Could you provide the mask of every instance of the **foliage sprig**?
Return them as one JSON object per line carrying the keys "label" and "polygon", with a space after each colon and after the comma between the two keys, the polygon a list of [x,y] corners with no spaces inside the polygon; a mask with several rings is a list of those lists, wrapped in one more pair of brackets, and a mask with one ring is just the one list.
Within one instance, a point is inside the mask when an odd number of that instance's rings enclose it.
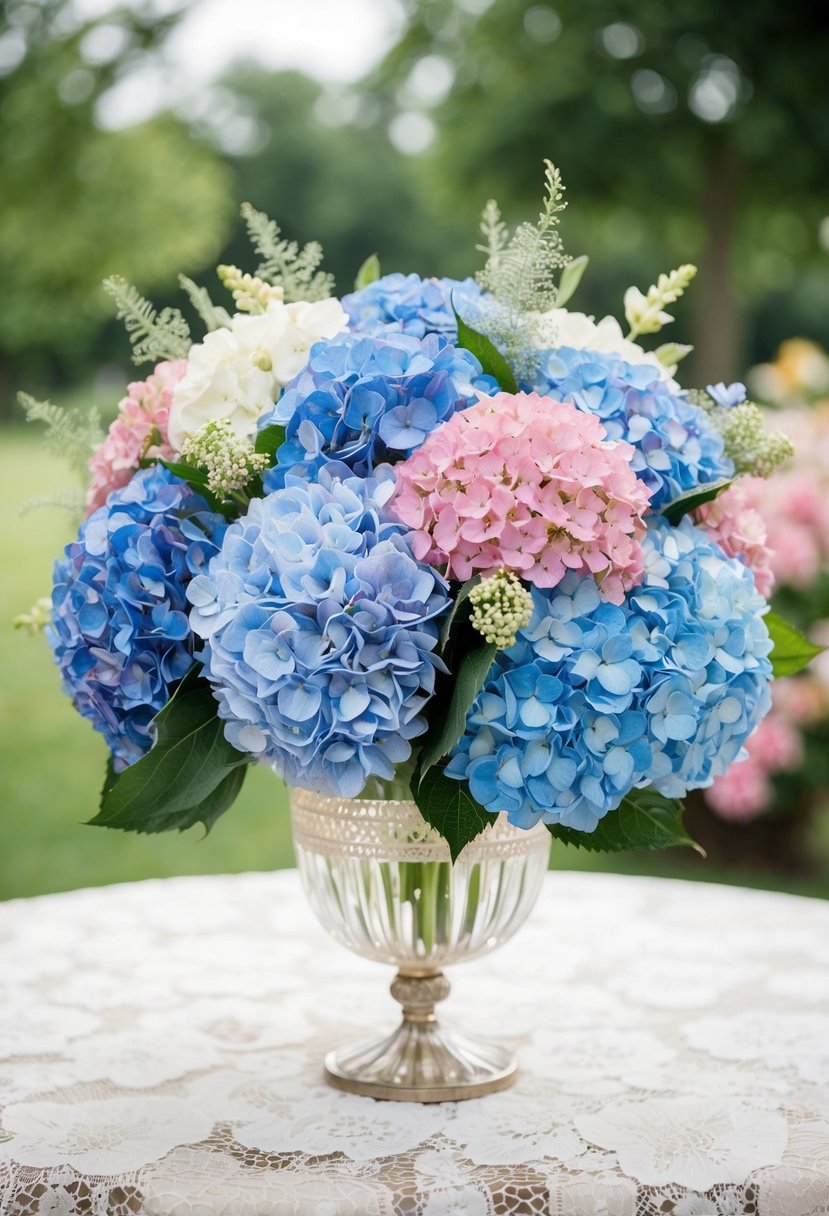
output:
{"label": "foliage sprig", "polygon": [[333,275],[319,269],[323,258],[323,250],[319,242],[313,241],[300,248],[297,242],[283,239],[278,224],[263,212],[256,210],[250,203],[244,202],[241,209],[251,243],[262,260],[257,268],[256,276],[273,286],[282,288],[286,302],[301,300],[311,302],[326,298],[334,294],[335,285]]}
{"label": "foliage sprig", "polygon": [[115,275],[104,280],[103,287],[115,301],[117,318],[123,321],[133,347],[133,360],[136,364],[186,358],[191,344],[190,329],[179,309],[165,307],[159,314],[152,304],[121,276]]}
{"label": "foliage sprig", "polygon": [[89,459],[104,437],[98,410],[93,406],[84,411],[76,408],[70,410],[46,400],[39,400],[22,391],[18,396],[18,401],[24,411],[28,422],[43,424],[45,428],[43,439],[48,449],[69,462],[75,472],[86,479]]}

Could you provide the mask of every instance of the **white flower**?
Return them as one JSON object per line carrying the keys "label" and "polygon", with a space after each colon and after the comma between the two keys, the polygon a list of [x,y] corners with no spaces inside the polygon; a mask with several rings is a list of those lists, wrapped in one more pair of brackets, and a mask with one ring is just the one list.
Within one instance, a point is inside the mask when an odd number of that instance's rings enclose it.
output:
{"label": "white flower", "polygon": [[631,326],[642,333],[654,333],[673,320],[672,315],[660,309],[659,302],[653,303],[641,290],[634,286],[630,286],[626,291],[624,297],[625,316]]}
{"label": "white flower", "polygon": [[337,299],[329,298],[315,303],[272,301],[261,315],[235,314],[229,327],[212,331],[189,351],[187,372],[175,388],[169,419],[169,440],[175,450],[180,451],[186,440],[209,421],[227,420],[239,438],[254,439],[258,418],[272,407],[281,390],[306,364],[311,346],[320,339],[332,337],[346,327],[347,317]]}
{"label": "white flower", "polygon": [[657,369],[660,379],[670,380],[672,369],[665,367],[654,352],[645,351],[640,345],[626,339],[620,326],[614,317],[606,316],[597,322],[592,316],[563,309],[552,309],[545,313],[535,314],[536,332],[536,344],[539,349],[566,347],[581,350],[588,350],[617,355],[630,364],[647,364]]}

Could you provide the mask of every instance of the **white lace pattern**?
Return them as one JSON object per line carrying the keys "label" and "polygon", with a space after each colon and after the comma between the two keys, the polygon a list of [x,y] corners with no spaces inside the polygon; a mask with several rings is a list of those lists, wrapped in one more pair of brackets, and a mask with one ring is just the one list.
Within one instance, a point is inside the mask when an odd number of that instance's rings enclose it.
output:
{"label": "white lace pattern", "polygon": [[711,886],[599,875],[551,874],[534,916],[516,939],[486,959],[453,970],[446,1020],[471,1033],[510,1040],[522,1070],[514,1089],[467,1103],[425,1106],[377,1102],[333,1091],[321,1079],[321,1057],[331,1047],[392,1027],[398,1014],[385,986],[391,973],[336,946],[314,922],[292,872],[143,883],[0,904],[0,1216],[829,1216],[829,905],[791,897]]}

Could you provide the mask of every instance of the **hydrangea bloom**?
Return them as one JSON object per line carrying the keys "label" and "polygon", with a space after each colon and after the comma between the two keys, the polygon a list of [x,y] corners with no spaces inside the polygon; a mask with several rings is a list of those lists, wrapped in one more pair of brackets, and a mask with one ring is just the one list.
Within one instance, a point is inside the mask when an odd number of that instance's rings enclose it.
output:
{"label": "hydrangea bloom", "polygon": [[737,760],[724,775],[717,778],[705,794],[707,804],[726,820],[742,822],[750,821],[769,808],[774,799],[773,776],[782,771],[796,768],[803,762],[804,752],[802,740],[795,724],[789,720],[779,706],[775,696],[772,711],[758,726],[747,742],[744,757]]}
{"label": "hydrangea bloom", "polygon": [[651,505],[657,510],[688,490],[733,474],[735,469],[724,453],[723,442],[700,409],[660,379],[652,366],[646,363],[635,365],[612,354],[563,347],[541,353],[536,390],[560,400],[568,400],[601,420],[610,438],[624,440],[634,446],[633,469],[651,491]]}
{"label": "hydrangea bloom", "polygon": [[343,297],[342,304],[348,315],[351,332],[374,336],[400,332],[420,338],[433,333],[441,335],[452,341],[457,339],[457,327],[452,302],[454,297],[456,303],[477,299],[480,295],[480,289],[472,278],[461,281],[446,278],[422,278],[416,274],[393,273],[382,277],[363,288]]}
{"label": "hydrangea bloom", "polygon": [[258,419],[269,410],[280,391],[305,366],[311,346],[321,338],[330,338],[345,328],[347,319],[338,301],[331,298],[311,303],[299,301],[286,304],[279,300],[272,301],[263,313],[256,315],[238,313],[232,317],[230,327],[220,327],[192,346],[188,355],[186,374],[176,388],[169,417],[169,440],[176,451],[207,422],[227,419],[240,438],[251,439],[255,437]]}
{"label": "hydrangea bloom", "polygon": [[344,467],[321,470],[317,485],[292,477],[283,489],[251,502],[249,512],[229,527],[220,553],[211,561],[209,572],[193,580],[188,589],[192,629],[207,642],[203,660],[218,701],[228,740],[236,747],[270,761],[289,783],[343,796],[358,796],[370,774],[390,780],[396,765],[410,757],[410,740],[427,729],[421,711],[434,690],[439,618],[448,605],[448,588],[438,573],[414,560],[405,530],[386,516],[384,507],[394,483],[353,478]]}
{"label": "hydrangea bloom", "polygon": [[531,394],[501,394],[480,401],[450,419],[395,471],[398,489],[392,506],[397,517],[414,529],[413,552],[436,566],[445,566],[452,577],[464,581],[477,572],[491,575],[504,566],[540,587],[555,587],[569,570],[596,577],[606,597],[616,602],[641,578],[642,554],[639,542],[646,528],[641,517],[648,507],[648,492],[631,470],[632,448],[624,442],[608,442],[600,420],[574,407]]}
{"label": "hydrangea bloom", "polygon": [[[139,461],[146,456],[173,459],[174,452],[167,438],[169,412],[174,388],[184,375],[187,365],[185,360],[158,363],[151,375],[144,381],[129,383],[126,395],[119,404],[117,416],[111,424],[105,439],[89,461],[91,479],[87,494],[87,514],[104,504],[110,492],[127,484],[139,465]],[[160,443],[151,443],[155,431],[160,439]]]}
{"label": "hydrangea bloom", "polygon": [[66,546],[64,558],[56,562],[53,580],[51,642],[66,691],[81,714],[106,738],[118,771],[141,757],[152,745],[150,721],[169,699],[172,686],[186,673],[193,661],[192,639],[187,618],[186,584],[215,551],[223,524],[208,511],[204,500],[160,465],[139,471],[126,486],[113,492],[83,523],[77,540]]}
{"label": "hydrangea bloom", "polygon": [[766,608],[745,565],[728,557],[686,518],[674,529],[662,517],[653,517],[644,543],[646,579],[618,607],[602,601],[594,581],[569,575],[553,593],[534,589],[535,614],[513,648],[498,655],[486,684],[467,717],[467,728],[446,770],[448,776],[469,780],[472,794],[491,812],[506,810],[512,823],[526,827],[541,819],[589,832],[633,787],[650,785],[669,797],[681,797],[691,788],[705,787],[726,771],[770,705],[770,639],[761,615]]}
{"label": "hydrangea bloom", "polygon": [[278,465],[264,477],[267,492],[283,486],[287,472],[313,477],[328,460],[343,462],[361,476],[369,475],[377,464],[414,451],[439,424],[477,399],[480,391],[491,392],[497,387],[493,378],[484,376],[476,357],[432,334],[423,340],[398,333],[381,338],[360,338],[348,334],[313,348],[308,366],[286,389],[276,406],[261,420],[260,427],[275,423],[286,424],[286,440],[277,453]]}
{"label": "hydrangea bloom", "polygon": [[767,543],[767,528],[762,515],[750,505],[748,492],[740,479],[710,502],[703,505],[695,511],[695,519],[717,542],[728,556],[739,558],[753,572],[758,591],[767,598],[772,594],[775,581],[772,569],[773,555]]}

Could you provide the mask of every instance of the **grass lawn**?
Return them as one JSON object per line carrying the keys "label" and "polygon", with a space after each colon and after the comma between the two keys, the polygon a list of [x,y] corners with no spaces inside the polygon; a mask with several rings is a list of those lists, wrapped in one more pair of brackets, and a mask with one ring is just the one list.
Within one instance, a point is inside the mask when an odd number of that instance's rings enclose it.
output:
{"label": "grass lawn", "polygon": [[[4,794],[0,819],[0,899],[158,876],[279,868],[293,864],[286,794],[277,778],[264,768],[250,771],[240,800],[205,839],[201,827],[185,833],[145,837],[82,826],[95,810],[105,762],[105,745],[62,694],[46,640],[11,630],[11,619],[49,591],[52,561],[70,537],[71,524],[63,511],[44,507],[21,517],[18,504],[67,484],[70,476],[60,462],[44,454],[33,428],[17,427],[0,430],[0,671],[0,765]],[[553,866],[674,875],[795,890],[806,894],[829,895],[829,876],[803,883],[771,874],[745,876],[684,860],[678,853],[600,857],[556,845]]]}

